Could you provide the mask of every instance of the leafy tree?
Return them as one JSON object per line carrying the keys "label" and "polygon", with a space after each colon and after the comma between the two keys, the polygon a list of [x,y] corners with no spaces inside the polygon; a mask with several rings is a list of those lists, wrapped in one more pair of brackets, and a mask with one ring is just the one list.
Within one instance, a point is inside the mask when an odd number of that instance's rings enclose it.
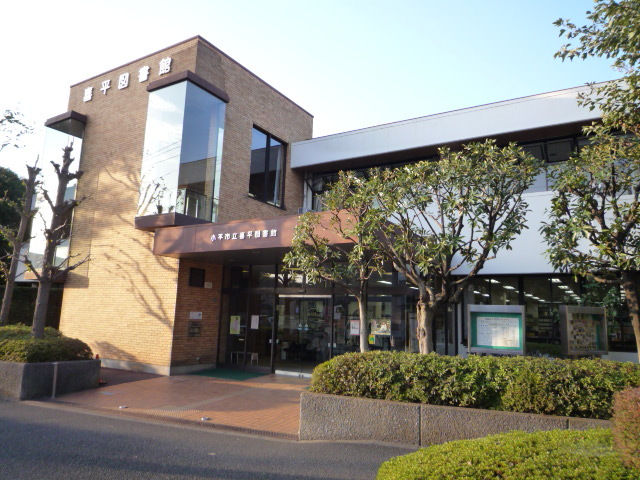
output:
{"label": "leafy tree", "polygon": [[6,109],[2,115],[0,115],[0,153],[5,148],[11,146],[18,148],[21,146],[19,140],[21,136],[31,132],[33,130],[31,126],[25,123],[21,114],[10,109]]}
{"label": "leafy tree", "polygon": [[466,286],[499,250],[510,248],[511,241],[527,226],[525,218],[528,205],[522,197],[540,170],[540,163],[513,143],[501,149],[492,139],[482,143],[472,143],[457,153],[442,147],[439,161],[425,161],[372,175],[368,183],[369,194],[375,199],[382,248],[394,267],[418,288],[419,295],[417,306],[417,337],[421,354],[433,350],[432,330],[435,317],[448,304],[459,302]]}
{"label": "leafy tree", "polygon": [[0,233],[4,235],[9,241],[12,246],[12,252],[9,269],[6,273],[6,282],[2,305],[0,312],[0,325],[5,325],[8,321],[17,271],[20,261],[20,256],[27,232],[28,227],[35,213],[32,209],[32,201],[35,190],[39,184],[38,177],[40,173],[40,169],[35,166],[27,166],[28,172],[28,177],[24,182],[24,186],[25,190],[21,208],[19,208],[12,202],[16,212],[20,218],[20,222],[17,231],[0,223]]}
{"label": "leafy tree", "polygon": [[[591,145],[583,149],[563,167],[551,173],[556,193],[552,202],[549,222],[541,227],[549,246],[549,256],[555,267],[589,276],[601,283],[622,284],[635,335],[640,360],[640,324],[638,303],[640,279],[640,207],[638,201],[640,189],[640,147],[637,139],[640,134],[640,0],[595,0],[595,7],[586,14],[591,24],[579,27],[567,20],[559,19],[555,24],[561,28],[560,34],[576,44],[570,43],[562,47],[555,55],[563,59],[602,57],[613,59],[612,67],[624,73],[622,80],[601,85],[591,85],[591,90],[580,97],[579,102],[590,109],[599,108],[603,114],[602,123],[585,128],[585,133],[592,135]],[[616,131],[634,136],[615,135]]]}
{"label": "leafy tree", "polygon": [[17,230],[20,222],[20,213],[13,207],[17,204],[22,201],[25,191],[25,186],[17,174],[10,170],[0,166],[0,262],[2,262],[1,269],[3,273],[8,267],[8,262],[4,261],[11,250],[11,246],[6,236],[7,233]]}
{"label": "leafy tree", "polygon": [[368,282],[372,274],[382,272],[383,256],[379,246],[375,218],[370,214],[372,207],[371,199],[364,185],[365,181],[352,173],[341,172],[338,181],[332,184],[329,190],[323,194],[322,200],[326,210],[324,213],[307,212],[300,217],[296,226],[290,252],[284,257],[284,262],[291,269],[300,269],[311,282],[321,279],[337,284],[353,295],[358,302],[360,326],[360,351],[368,351],[369,322],[367,317],[368,303]]}
{"label": "leafy tree", "polygon": [[554,268],[589,277],[601,283],[620,284],[623,288],[634,331],[640,359],[640,312],[638,307],[640,278],[640,141],[636,136],[613,135],[607,132],[604,126],[595,127],[596,136],[590,145],[584,148],[563,166],[553,169],[550,173],[555,192],[549,213],[550,220],[542,225],[541,230],[549,246],[547,252]]}
{"label": "leafy tree", "polygon": [[[24,186],[18,176],[10,170],[0,166],[0,225],[11,230],[17,229],[20,221],[20,214],[13,208],[13,204],[20,203],[24,194]],[[17,148],[21,146],[20,137],[32,131],[32,127],[25,123],[21,114],[7,108],[0,116],[0,153],[6,148],[12,146]],[[11,247],[1,231],[0,233],[0,262],[2,262],[0,270],[5,273],[7,266],[6,257],[11,250]]]}
{"label": "leafy tree", "polygon": [[591,23],[579,27],[567,19],[558,19],[555,23],[560,29],[560,35],[565,37],[571,42],[561,47],[555,56],[564,60],[578,58],[583,60],[592,57],[613,58],[612,67],[624,74],[622,80],[599,85],[591,84],[591,91],[580,96],[580,103],[592,110],[598,108],[602,111],[604,124],[620,130],[639,134],[640,118],[640,0],[595,0],[593,9],[587,12],[587,18]]}
{"label": "leafy tree", "polygon": [[35,309],[31,331],[34,337],[43,338],[49,298],[51,287],[56,276],[63,276],[88,261],[89,256],[75,263],[71,262],[72,258],[65,259],[61,264],[57,264],[55,257],[56,248],[69,237],[73,209],[81,203],[83,199],[69,199],[65,198],[69,183],[80,178],[84,173],[79,170],[74,173],[69,172],[70,166],[74,160],[71,156],[73,145],[63,148],[62,164],[51,161],[58,179],[56,194],[52,199],[48,191],[42,188],[40,192],[51,210],[51,219],[44,232],[46,243],[41,265],[38,269],[28,257],[23,258],[25,264],[36,276],[39,283]]}

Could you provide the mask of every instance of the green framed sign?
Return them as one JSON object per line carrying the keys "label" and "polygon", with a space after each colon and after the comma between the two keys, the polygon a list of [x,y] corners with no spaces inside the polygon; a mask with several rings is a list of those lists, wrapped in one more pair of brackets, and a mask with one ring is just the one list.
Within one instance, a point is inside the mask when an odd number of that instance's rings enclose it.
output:
{"label": "green framed sign", "polygon": [[468,353],[487,353],[517,355],[524,355],[525,351],[525,313],[524,306],[498,305],[467,305],[468,333]]}

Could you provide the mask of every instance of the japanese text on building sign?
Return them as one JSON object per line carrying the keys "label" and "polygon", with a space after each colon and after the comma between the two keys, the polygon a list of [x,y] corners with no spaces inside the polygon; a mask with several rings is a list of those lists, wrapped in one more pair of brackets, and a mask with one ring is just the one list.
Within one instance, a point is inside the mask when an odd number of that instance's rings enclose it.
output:
{"label": "japanese text on building sign", "polygon": [[[166,57],[160,60],[158,70],[158,75],[163,75],[170,73],[172,60],[171,57]],[[130,72],[125,72],[118,77],[117,89],[123,89],[129,87]],[[138,71],[138,82],[141,83],[148,80],[151,70],[149,66],[142,66]],[[92,100],[94,91],[94,86],[85,88],[84,92],[83,101],[87,102]],[[107,95],[107,91],[111,88],[111,79],[108,79],[101,82],[100,87],[100,91],[105,95]]]}
{"label": "japanese text on building sign", "polygon": [[214,233],[211,237],[212,242],[227,240],[242,240],[254,238],[258,238],[277,237],[277,229],[252,230],[244,232],[226,233]]}

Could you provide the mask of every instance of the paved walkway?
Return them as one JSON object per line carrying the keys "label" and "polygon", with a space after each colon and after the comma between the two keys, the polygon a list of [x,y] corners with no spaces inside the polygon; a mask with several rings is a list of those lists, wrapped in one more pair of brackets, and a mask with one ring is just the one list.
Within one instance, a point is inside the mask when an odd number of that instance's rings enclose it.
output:
{"label": "paved walkway", "polygon": [[57,403],[109,413],[182,423],[298,440],[300,393],[310,384],[308,379],[272,374],[242,381],[192,375],[184,375],[167,377],[150,374],[103,368],[100,377],[107,383],[99,388],[60,396],[55,399]]}

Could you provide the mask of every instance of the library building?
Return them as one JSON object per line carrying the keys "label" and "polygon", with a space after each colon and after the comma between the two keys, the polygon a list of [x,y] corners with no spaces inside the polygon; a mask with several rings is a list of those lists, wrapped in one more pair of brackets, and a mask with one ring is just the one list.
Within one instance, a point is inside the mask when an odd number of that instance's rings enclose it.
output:
{"label": "library building", "polygon": [[[199,36],[71,85],[67,112],[48,120],[43,160],[60,160],[63,146],[73,145],[74,168],[85,172],[66,194],[84,199],[74,212],[70,237],[57,251],[58,261],[91,257],[60,281],[64,281],[59,330],[88,343],[104,366],[172,375],[219,366],[306,376],[318,364],[340,354],[359,350],[357,301],[344,290],[327,282],[308,282],[304,275],[287,270],[281,261],[290,246],[299,213],[321,209],[320,197],[342,170],[358,170],[431,159],[443,145],[456,149],[464,143],[492,138],[502,145],[515,140],[533,155],[549,163],[562,162],[583,143],[582,127],[598,119],[598,114],[578,106],[575,99],[584,86],[313,138],[313,115]],[[441,313],[433,328],[434,351],[446,355],[466,355],[487,339],[486,322],[504,310],[521,312],[502,316],[523,326],[516,346],[545,353],[560,352],[564,313],[588,296],[594,306],[611,292],[571,275],[553,271],[544,254],[545,247],[538,230],[552,197],[545,173],[540,175],[527,194],[529,227],[515,240],[512,250],[499,252],[467,289],[461,304]],[[371,326],[370,349],[416,351],[416,288],[390,266],[385,273],[369,280],[368,316]],[[619,308],[609,313],[596,341],[604,359],[637,361],[633,331],[621,297]],[[45,245],[37,235],[29,244],[29,257],[37,264]],[[35,280],[26,273],[20,280],[27,283]]]}

